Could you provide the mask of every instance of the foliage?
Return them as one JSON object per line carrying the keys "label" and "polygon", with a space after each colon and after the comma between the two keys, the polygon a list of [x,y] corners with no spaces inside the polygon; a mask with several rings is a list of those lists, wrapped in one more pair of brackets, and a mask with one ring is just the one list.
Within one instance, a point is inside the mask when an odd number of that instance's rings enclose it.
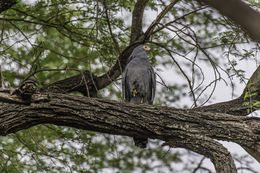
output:
{"label": "foliage", "polygon": [[[105,73],[116,63],[119,55],[129,43],[131,30],[131,16],[136,1],[126,0],[120,0],[114,1],[110,0],[102,1],[80,0],[76,1],[68,0],[40,0],[27,3],[21,1],[0,16],[0,61],[2,66],[5,86],[17,87],[25,78],[29,77],[35,80],[42,86],[81,73],[87,69],[97,76]],[[236,79],[245,84],[247,80],[238,62],[256,61],[259,50],[259,45],[251,41],[245,33],[226,18],[220,15],[214,10],[190,0],[183,0],[175,5],[156,28],[151,38],[147,43],[152,49],[149,55],[157,73],[158,88],[156,99],[156,105],[173,105],[177,107],[193,107],[203,105],[212,99],[215,90],[219,83],[224,83],[234,88]],[[163,170],[172,172],[176,170],[171,162],[181,162],[180,154],[173,151],[166,151],[166,147],[162,148],[159,141],[150,141],[149,148],[145,150],[139,149],[134,146],[131,138],[100,134],[71,128],[48,125],[41,125],[25,130],[6,137],[1,137],[0,172],[103,172],[107,171],[118,172],[131,172],[135,171],[144,172],[151,170],[159,172]],[[146,6],[144,20],[144,28],[148,27],[156,16],[170,2],[166,0],[151,0]],[[99,97],[121,100],[120,85],[120,79],[99,92]],[[251,109],[259,108],[259,101],[253,102],[247,101],[255,94],[247,92],[245,100],[245,104]],[[172,71],[167,80],[160,78],[162,71],[167,72]],[[112,35],[109,26],[113,30]],[[258,4],[255,0],[253,4]]]}
{"label": "foliage", "polygon": [[256,92],[252,92],[253,86],[254,88],[254,83],[248,83],[247,86],[247,91],[245,93],[243,105],[244,106],[248,107],[247,110],[248,113],[252,113],[255,109],[256,110],[260,109],[260,101],[255,100],[254,97],[255,96],[258,94]]}

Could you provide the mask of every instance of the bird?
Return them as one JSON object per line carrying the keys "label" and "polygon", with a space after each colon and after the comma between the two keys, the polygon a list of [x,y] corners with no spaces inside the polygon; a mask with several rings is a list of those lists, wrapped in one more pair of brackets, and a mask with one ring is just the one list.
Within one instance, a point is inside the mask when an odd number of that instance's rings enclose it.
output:
{"label": "bird", "polygon": [[[144,45],[138,45],[132,52],[129,58],[129,62],[126,67],[123,74],[122,81],[122,93],[124,101],[127,102],[138,104],[148,104],[152,105],[154,100],[156,87],[156,78],[155,73],[147,55],[147,52],[151,50],[148,46]],[[134,137],[134,141],[135,145],[141,148],[146,148],[147,143],[148,139]]]}

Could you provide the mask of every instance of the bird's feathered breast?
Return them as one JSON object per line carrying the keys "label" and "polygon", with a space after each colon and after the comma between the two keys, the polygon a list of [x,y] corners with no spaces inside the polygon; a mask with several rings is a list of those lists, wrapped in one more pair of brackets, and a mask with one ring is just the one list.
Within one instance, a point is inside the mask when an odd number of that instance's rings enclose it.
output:
{"label": "bird's feathered breast", "polygon": [[123,93],[124,100],[127,101],[137,103],[143,103],[152,104],[154,98],[155,88],[155,74],[152,67],[150,63],[147,55],[143,48],[139,46],[132,52],[131,56],[131,60],[126,67],[123,77],[122,85],[123,89],[122,91]]}

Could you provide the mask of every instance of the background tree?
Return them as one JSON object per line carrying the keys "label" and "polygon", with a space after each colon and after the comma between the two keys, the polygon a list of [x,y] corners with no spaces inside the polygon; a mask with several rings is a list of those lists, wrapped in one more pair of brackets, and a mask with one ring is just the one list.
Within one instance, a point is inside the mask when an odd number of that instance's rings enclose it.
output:
{"label": "background tree", "polygon": [[[134,1],[116,0],[90,1],[86,0],[72,1],[67,0],[11,1],[0,0],[0,30],[0,49],[2,69],[1,78],[2,89],[0,95],[0,134],[8,137],[1,137],[0,167],[2,172],[21,172],[25,171],[38,172],[103,172],[107,171],[118,172],[149,171],[158,172],[177,171],[175,162],[180,162],[183,154],[168,150],[169,146],[185,148],[211,159],[217,172],[234,172],[245,169],[253,171],[245,160],[237,159],[242,163],[242,167],[235,168],[234,161],[229,152],[215,139],[235,142],[247,150],[256,160],[260,161],[259,134],[260,118],[246,116],[259,108],[260,72],[259,67],[249,79],[245,77],[246,72],[240,69],[238,61],[253,61],[258,66],[260,15],[256,10],[260,8],[258,1],[246,2],[235,0],[227,4],[222,0],[217,3],[212,0],[193,1],[141,0]],[[157,106],[125,104],[121,102],[120,77],[134,48],[143,43],[148,44],[152,50],[149,56],[158,73],[165,71],[172,71],[175,79],[170,83],[171,78],[162,80],[159,74],[157,78],[158,88],[156,100]],[[216,89],[222,84],[227,84],[232,90],[233,100],[209,105]],[[159,140],[151,140],[148,149],[138,149],[133,146],[132,138],[124,136],[141,136]],[[20,84],[29,79],[36,81],[38,90],[32,93],[31,97],[21,97],[21,93],[27,92],[29,89]],[[197,172],[209,169],[202,165],[204,158],[194,164],[185,163],[182,171]],[[235,95],[235,87],[237,82],[244,84],[245,88],[241,96]],[[171,106],[187,109],[180,109],[160,106]],[[10,87],[21,89],[13,91]],[[112,136],[107,134],[122,135],[122,136]]]}

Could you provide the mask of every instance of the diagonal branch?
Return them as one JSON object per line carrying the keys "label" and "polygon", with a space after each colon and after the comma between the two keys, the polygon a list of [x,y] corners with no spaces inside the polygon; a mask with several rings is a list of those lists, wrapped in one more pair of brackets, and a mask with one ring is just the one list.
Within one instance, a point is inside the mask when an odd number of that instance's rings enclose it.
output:
{"label": "diagonal branch", "polygon": [[199,2],[203,2],[209,5],[218,10],[219,10],[219,12],[232,20],[237,24],[241,26],[244,31],[250,35],[252,39],[258,42],[260,42],[260,16],[260,12],[257,11],[252,8],[247,4],[241,0],[227,0],[229,1],[223,0],[198,0]]}
{"label": "diagonal branch", "polygon": [[148,40],[149,38],[152,34],[155,28],[160,22],[164,16],[168,13],[179,0],[172,0],[169,5],[165,7],[165,9],[161,11],[161,12],[152,23],[146,31],[145,34],[145,40]]}
{"label": "diagonal branch", "polygon": [[[59,91],[63,93],[67,92],[76,91],[83,93],[85,95],[87,95],[85,87],[88,86],[90,94],[91,93],[96,93],[98,89],[99,90],[104,88],[119,77],[124,69],[128,61],[128,57],[129,57],[133,49],[138,45],[144,42],[143,37],[139,37],[144,34],[143,33],[142,28],[142,21],[143,17],[144,9],[146,5],[149,0],[138,0],[135,6],[133,13],[132,19],[131,38],[130,45],[125,48],[121,53],[117,59],[119,59],[118,60],[114,66],[106,73],[100,76],[96,76],[92,75],[92,80],[88,80],[90,79],[91,79],[90,72],[85,70],[84,74],[84,78],[87,79],[87,86],[86,84],[82,82],[82,75],[78,75],[59,81],[58,81],[47,86],[42,90],[46,91],[50,91],[53,89],[58,88]],[[119,52],[119,46],[116,41],[117,40],[113,40]],[[109,16],[107,16],[107,21],[109,26]],[[111,28],[110,30],[111,36],[113,36]],[[105,4],[105,8],[107,8],[106,6]],[[105,0],[104,3],[106,2]]]}

